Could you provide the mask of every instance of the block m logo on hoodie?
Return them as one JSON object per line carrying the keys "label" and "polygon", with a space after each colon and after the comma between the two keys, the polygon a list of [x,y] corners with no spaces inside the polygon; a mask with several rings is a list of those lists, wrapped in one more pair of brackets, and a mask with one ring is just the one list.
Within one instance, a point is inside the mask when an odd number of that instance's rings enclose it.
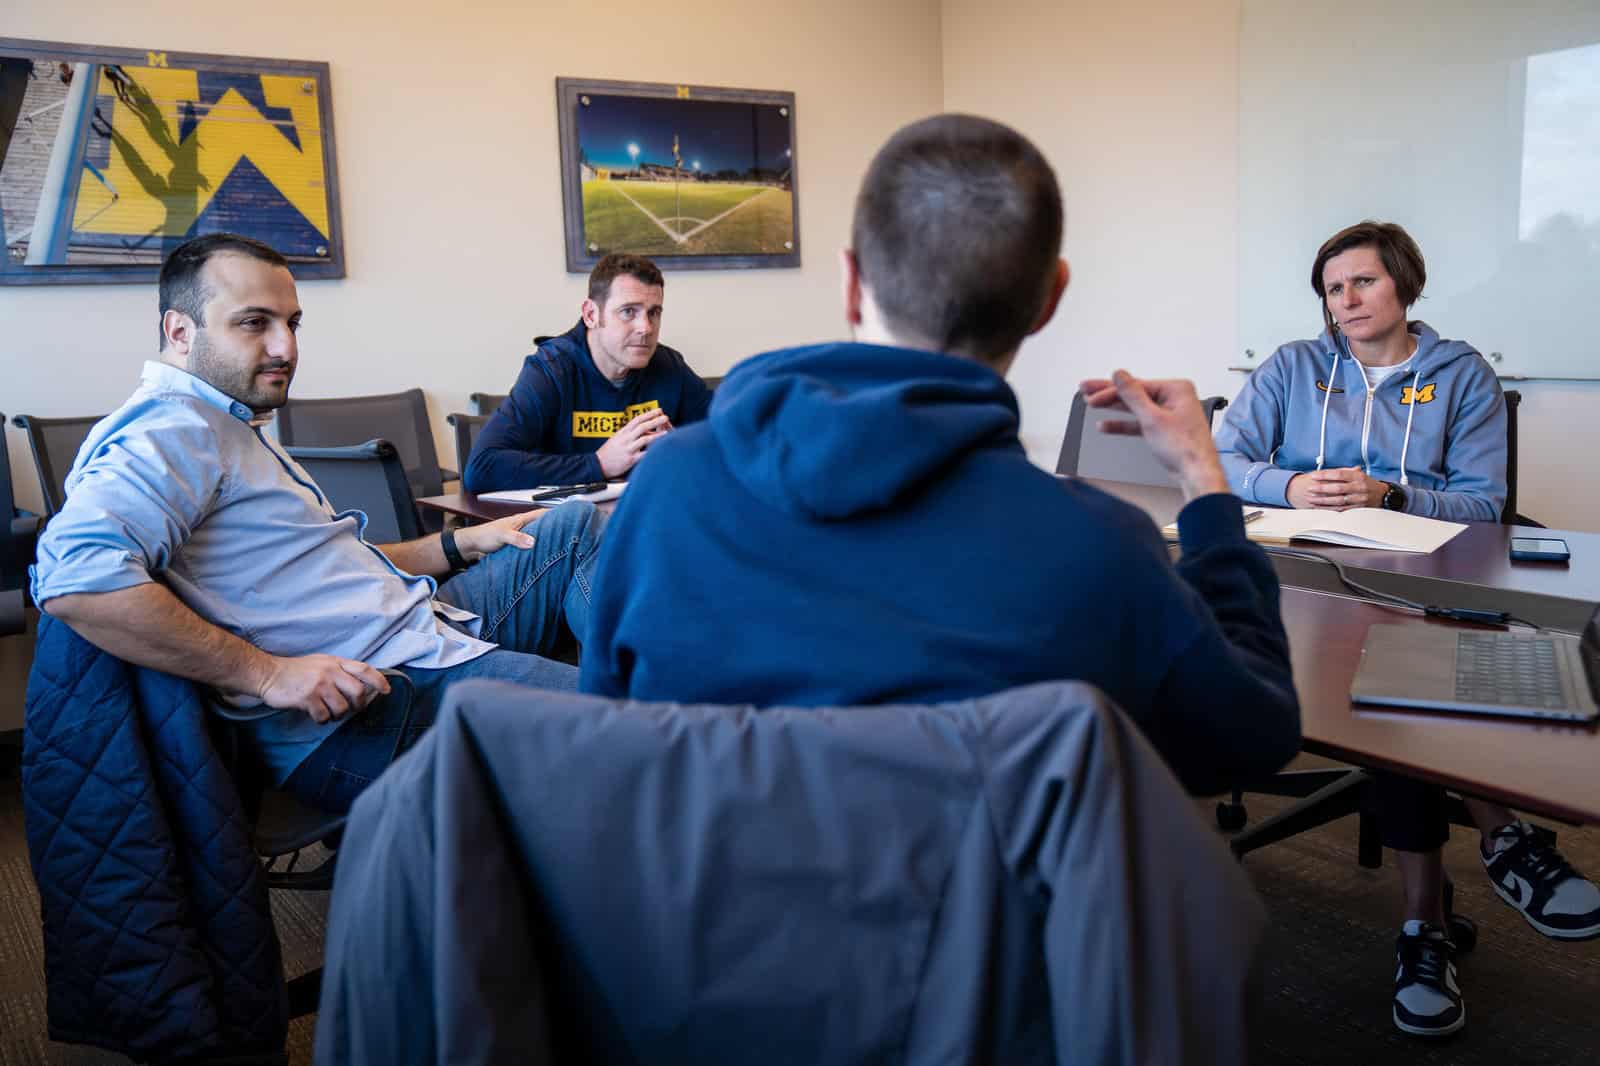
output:
{"label": "block m logo on hoodie", "polygon": [[1435,383],[1428,383],[1419,390],[1409,386],[1405,386],[1399,402],[1403,406],[1415,403],[1425,405],[1432,402],[1435,397]]}
{"label": "block m logo on hoodie", "polygon": [[660,403],[654,399],[629,406],[622,411],[573,411],[572,436],[576,438],[609,438],[639,414],[660,408]]}

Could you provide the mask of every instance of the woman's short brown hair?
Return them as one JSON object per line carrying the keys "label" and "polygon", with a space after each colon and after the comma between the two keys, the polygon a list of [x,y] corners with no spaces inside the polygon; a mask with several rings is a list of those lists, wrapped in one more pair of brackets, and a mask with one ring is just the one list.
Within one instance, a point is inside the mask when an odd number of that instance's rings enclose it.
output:
{"label": "woman's short brown hair", "polygon": [[1421,296],[1426,280],[1425,262],[1419,247],[1413,238],[1398,224],[1365,220],[1340,231],[1325,241],[1318,251],[1311,270],[1311,286],[1322,302],[1324,321],[1331,333],[1336,325],[1327,307],[1323,281],[1323,272],[1328,260],[1353,248],[1370,246],[1376,249],[1387,272],[1395,283],[1397,297],[1402,306],[1408,308]]}

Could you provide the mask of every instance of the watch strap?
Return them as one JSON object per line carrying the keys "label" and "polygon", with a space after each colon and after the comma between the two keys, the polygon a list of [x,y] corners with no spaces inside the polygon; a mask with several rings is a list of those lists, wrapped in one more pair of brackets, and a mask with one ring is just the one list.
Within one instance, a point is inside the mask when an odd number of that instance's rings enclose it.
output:
{"label": "watch strap", "polygon": [[452,570],[463,570],[468,567],[468,563],[462,555],[456,543],[454,529],[446,528],[440,533],[440,545],[447,562]]}

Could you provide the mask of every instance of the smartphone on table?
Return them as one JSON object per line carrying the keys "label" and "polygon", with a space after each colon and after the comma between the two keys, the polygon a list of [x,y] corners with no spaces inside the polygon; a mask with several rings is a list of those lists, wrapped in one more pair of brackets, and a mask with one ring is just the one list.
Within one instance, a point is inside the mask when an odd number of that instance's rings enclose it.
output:
{"label": "smartphone on table", "polygon": [[1511,537],[1509,556],[1512,561],[1566,563],[1570,561],[1570,553],[1564,540],[1556,538]]}

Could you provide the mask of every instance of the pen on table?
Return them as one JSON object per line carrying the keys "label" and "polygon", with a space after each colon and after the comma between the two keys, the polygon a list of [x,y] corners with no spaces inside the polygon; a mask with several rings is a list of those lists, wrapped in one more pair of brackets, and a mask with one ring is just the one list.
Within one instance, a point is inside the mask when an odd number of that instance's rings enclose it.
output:
{"label": "pen on table", "polygon": [[606,481],[564,486],[533,494],[529,498],[530,502],[539,501],[603,490],[608,485]]}
{"label": "pen on table", "polygon": [[1243,522],[1247,525],[1259,518],[1264,514],[1264,510],[1256,509],[1244,512],[1243,517]]}

